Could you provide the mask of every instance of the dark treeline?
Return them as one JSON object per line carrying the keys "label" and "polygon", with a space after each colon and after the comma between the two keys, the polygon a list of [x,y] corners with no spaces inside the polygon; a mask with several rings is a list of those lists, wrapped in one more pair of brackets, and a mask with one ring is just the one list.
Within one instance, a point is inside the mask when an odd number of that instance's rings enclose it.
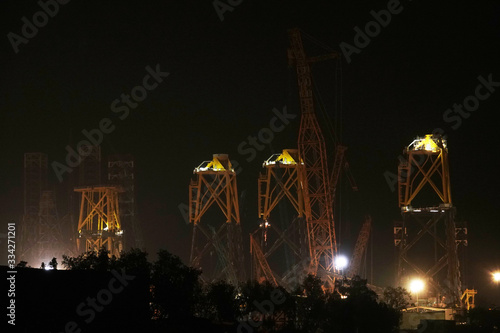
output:
{"label": "dark treeline", "polygon": [[[201,271],[184,265],[180,259],[166,251],[160,249],[157,261],[150,263],[145,252],[133,248],[117,258],[109,256],[107,251],[91,252],[75,257],[65,257],[61,265],[68,270],[45,270],[18,267],[16,295],[16,327],[19,331],[36,332],[188,332],[397,332],[402,310],[410,300],[409,294],[402,288],[387,288],[383,302],[366,284],[366,280],[358,279],[339,281],[335,293],[325,293],[320,278],[309,275],[292,292],[266,283],[248,282],[235,286],[222,281],[203,283],[200,277]],[[50,267],[57,268],[55,261]]]}

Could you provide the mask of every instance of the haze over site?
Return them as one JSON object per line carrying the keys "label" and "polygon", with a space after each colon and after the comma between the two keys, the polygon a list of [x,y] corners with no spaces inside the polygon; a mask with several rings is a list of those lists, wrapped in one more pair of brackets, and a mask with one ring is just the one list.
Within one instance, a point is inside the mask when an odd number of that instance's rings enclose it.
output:
{"label": "haze over site", "polygon": [[[498,60],[500,21],[500,6],[495,2],[367,1],[329,1],[289,2],[244,1],[228,10],[215,9],[212,1],[196,3],[175,2],[141,3],[60,1],[57,13],[47,16],[47,22],[33,15],[44,9],[35,1],[21,3],[11,0],[0,3],[3,37],[0,87],[1,135],[4,150],[0,156],[0,215],[4,231],[9,220],[19,221],[23,211],[23,153],[40,151],[49,154],[49,165],[57,165],[59,173],[50,168],[49,178],[55,187],[68,175],[67,146],[76,151],[78,143],[91,137],[102,141],[103,156],[130,152],[136,160],[138,210],[147,250],[152,258],[160,247],[189,260],[190,227],[185,221],[182,207],[188,203],[188,186],[194,168],[217,153],[226,153],[239,164],[238,184],[244,236],[257,227],[257,176],[265,159],[284,148],[296,148],[300,113],[294,69],[287,66],[288,28],[299,27],[315,40],[304,45],[310,55],[323,54],[325,45],[344,54],[341,87],[332,88],[341,80],[333,62],[313,66],[325,111],[318,111],[319,122],[326,127],[326,113],[333,122],[336,135],[348,148],[347,157],[360,191],[352,194],[345,178],[340,186],[341,220],[337,223],[340,251],[350,255],[365,212],[372,214],[374,226],[374,283],[384,286],[394,282],[393,222],[400,218],[396,193],[387,174],[396,173],[399,154],[414,138],[441,129],[448,139],[452,196],[459,220],[468,221],[469,233],[465,285],[479,289],[478,302],[498,302],[499,292],[490,281],[490,271],[500,268],[499,228],[497,212],[498,162],[495,155],[498,144],[496,113],[500,99],[500,74]],[[40,19],[36,32],[25,38],[22,25]],[[273,134],[272,141],[260,131],[267,127]]]}

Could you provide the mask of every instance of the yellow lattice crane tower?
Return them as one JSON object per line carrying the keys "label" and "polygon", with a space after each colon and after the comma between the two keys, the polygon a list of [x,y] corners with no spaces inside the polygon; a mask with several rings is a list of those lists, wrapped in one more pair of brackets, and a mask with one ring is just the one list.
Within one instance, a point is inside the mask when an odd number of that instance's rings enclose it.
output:
{"label": "yellow lattice crane tower", "polygon": [[[212,160],[203,162],[193,171],[196,177],[189,185],[189,219],[193,226],[190,262],[191,266],[201,268],[203,272],[202,279],[210,281],[224,279],[234,285],[245,279],[240,220],[236,175],[227,154],[214,154]],[[225,216],[225,222],[209,220],[202,223],[201,219],[215,202]],[[210,257],[216,257],[216,267],[210,267]]]}
{"label": "yellow lattice crane tower", "polygon": [[98,251],[103,247],[112,255],[119,257],[120,253],[123,249],[122,236],[123,238],[123,232],[120,221],[119,210],[118,194],[124,191],[122,188],[117,186],[93,186],[91,187],[75,188],[75,192],[81,192],[81,198],[80,215],[78,225],[78,229],[77,248],[80,253],[90,251]]}
{"label": "yellow lattice crane tower", "polygon": [[[263,163],[264,172],[258,178],[258,208],[260,223],[259,228],[251,236],[253,277],[258,281],[266,280],[273,284],[278,284],[291,289],[296,283],[301,281],[307,272],[308,264],[304,265],[308,255],[306,228],[305,224],[304,193],[303,183],[304,175],[304,166],[299,157],[297,149],[285,149],[279,154],[274,154]],[[276,209],[278,203],[286,198],[298,215],[290,221],[285,221],[284,228],[280,228],[275,221],[271,221],[270,216],[272,211]],[[286,255],[292,257],[287,260]],[[286,267],[282,266],[284,262]]]}
{"label": "yellow lattice crane tower", "polygon": [[319,275],[325,282],[327,288],[332,289],[334,280],[334,259],[337,251],[334,220],[333,219],[333,203],[325,142],[323,135],[315,114],[310,63],[321,60],[339,58],[338,52],[312,58],[307,57],[303,47],[301,35],[298,29],[289,30],[290,47],[288,51],[289,64],[295,65],[297,74],[301,114],[301,118],[298,143],[299,155],[305,164],[305,175],[304,184],[306,189],[304,197],[308,236],[311,261],[309,273]]}
{"label": "yellow lattice crane tower", "polygon": [[425,280],[429,290],[429,294],[441,300],[450,305],[460,303],[461,294],[461,286],[457,245],[464,242],[457,241],[455,219],[456,209],[452,206],[447,141],[439,135],[429,134],[422,138],[415,139],[404,151],[404,158],[400,160],[398,171],[398,188],[399,204],[402,215],[402,222],[396,224],[394,229],[395,243],[398,249],[398,282],[405,285],[408,279],[416,276]]}

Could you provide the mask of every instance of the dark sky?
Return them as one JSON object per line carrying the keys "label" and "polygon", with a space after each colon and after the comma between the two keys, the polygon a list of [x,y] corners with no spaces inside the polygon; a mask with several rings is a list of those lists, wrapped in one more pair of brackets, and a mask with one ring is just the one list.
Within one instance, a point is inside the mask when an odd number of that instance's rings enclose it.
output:
{"label": "dark sky", "polygon": [[[58,12],[15,52],[7,34],[11,32],[21,36],[24,16],[30,21],[41,8],[37,2],[8,0],[1,3],[0,124],[2,151],[0,158],[0,216],[4,225],[9,218],[18,219],[22,211],[22,165],[24,152],[42,151],[49,154],[49,162],[65,162],[65,146],[83,140],[82,130],[95,129],[103,118],[111,119],[116,130],[103,136],[103,156],[115,153],[130,153],[135,156],[139,212],[148,252],[153,254],[163,247],[188,261],[190,230],[177,206],[188,201],[188,186],[193,168],[216,153],[227,153],[242,165],[243,171],[238,177],[238,186],[245,199],[242,203],[242,223],[247,233],[257,225],[257,176],[263,160],[284,148],[296,147],[299,117],[293,120],[251,162],[238,152],[239,144],[269,124],[274,108],[299,115],[294,71],[287,66],[288,28],[298,27],[331,49],[340,50],[340,42],[354,44],[355,26],[361,28],[374,19],[370,12],[386,9],[389,1],[243,1],[220,20],[211,1],[72,1],[60,6]],[[453,201],[458,211],[458,219],[469,224],[468,286],[478,288],[481,301],[500,303],[499,287],[491,284],[489,271],[500,268],[500,231],[498,213],[498,113],[500,102],[499,86],[456,129],[442,118],[446,110],[474,94],[480,76],[500,83],[500,4],[495,1],[405,1],[386,26],[363,48],[342,64],[342,90],[333,87],[336,70],[334,63],[315,66],[315,77],[329,117],[336,122],[337,135],[348,148],[348,160],[360,191],[353,195],[345,185],[340,188],[345,208],[343,225],[346,244],[355,239],[360,226],[359,216],[370,212],[374,221],[374,282],[381,285],[391,284],[394,274],[392,225],[399,217],[396,192],[391,191],[384,177],[385,172],[396,172],[398,154],[417,136],[442,127],[448,139]],[[111,110],[112,102],[143,82],[147,66],[155,68],[158,63],[162,72],[170,73],[124,120]],[[305,46],[311,55],[326,53],[325,49],[306,39]],[[334,91],[342,103],[342,108],[334,107]],[[52,184],[57,184],[55,173],[50,170]]]}

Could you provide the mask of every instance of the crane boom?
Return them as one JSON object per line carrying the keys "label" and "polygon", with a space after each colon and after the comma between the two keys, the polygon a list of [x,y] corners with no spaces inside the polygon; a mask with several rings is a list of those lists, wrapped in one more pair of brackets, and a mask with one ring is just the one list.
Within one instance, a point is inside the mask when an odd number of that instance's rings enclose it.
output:
{"label": "crane boom", "polygon": [[341,145],[337,145],[336,150],[336,154],[334,162],[334,165],[330,179],[330,187],[333,205],[335,205],[335,197],[337,185],[339,180],[342,167],[344,163],[344,158],[345,152],[347,149],[347,147]]}
{"label": "crane boom", "polygon": [[254,257],[254,261],[255,269],[261,269],[262,273],[266,280],[274,286],[278,286],[276,279],[258,243],[255,239],[251,233],[250,238],[250,252]]}
{"label": "crane boom", "polygon": [[359,274],[362,258],[367,246],[370,234],[372,219],[370,215],[366,215],[365,219],[358,237],[352,257],[350,266],[347,273],[347,277],[353,277]]}
{"label": "crane boom", "polygon": [[[327,162],[327,157],[324,138],[315,114],[312,84],[312,77],[309,63],[316,59],[307,58],[299,29],[295,28],[288,31],[290,42],[288,53],[289,63],[295,65],[297,74],[301,114],[301,118],[298,142],[299,154],[305,164],[305,176],[304,182],[306,191],[304,196],[309,246],[311,261],[309,273],[325,276],[332,282],[331,274],[334,270],[334,260],[336,253],[336,241],[333,217],[332,198]],[[337,54],[333,53],[327,57],[320,57],[317,59],[335,58]]]}

